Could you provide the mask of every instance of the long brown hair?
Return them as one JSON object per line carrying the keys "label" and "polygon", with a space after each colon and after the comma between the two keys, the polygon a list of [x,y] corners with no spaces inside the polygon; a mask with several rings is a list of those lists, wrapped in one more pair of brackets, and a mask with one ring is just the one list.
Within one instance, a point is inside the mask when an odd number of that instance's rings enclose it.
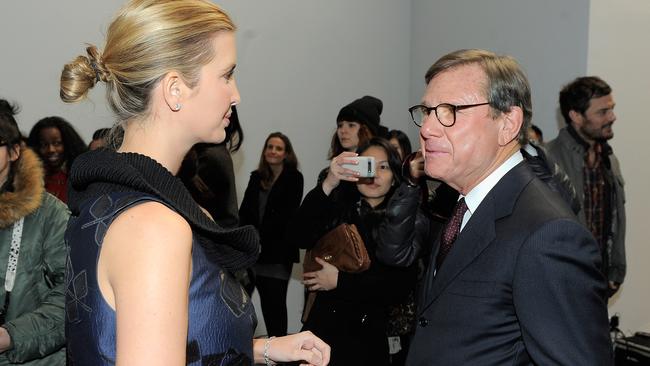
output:
{"label": "long brown hair", "polygon": [[279,138],[284,142],[285,148],[285,157],[283,161],[283,169],[297,170],[298,166],[298,160],[291,143],[287,136],[280,132],[272,132],[266,139],[264,143],[257,170],[261,177],[261,184],[263,189],[267,190],[272,186],[274,179],[273,172],[270,165],[265,158],[265,151],[268,143],[271,138]]}
{"label": "long brown hair", "polygon": [[[357,134],[358,140],[358,145],[356,146],[361,146],[365,144],[373,138],[373,135],[370,129],[363,123],[359,123],[360,127]],[[330,160],[345,151],[339,140],[336,130],[332,138],[328,159]]]}

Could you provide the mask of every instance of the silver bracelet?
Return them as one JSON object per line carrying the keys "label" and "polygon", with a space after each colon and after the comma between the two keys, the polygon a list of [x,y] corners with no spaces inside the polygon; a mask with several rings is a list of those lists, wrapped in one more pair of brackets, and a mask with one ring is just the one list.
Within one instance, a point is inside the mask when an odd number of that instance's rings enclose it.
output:
{"label": "silver bracelet", "polygon": [[272,337],[267,338],[265,343],[264,346],[263,358],[266,366],[272,366],[277,364],[269,358],[268,353],[270,346],[271,341],[276,337],[274,336],[270,336]]}

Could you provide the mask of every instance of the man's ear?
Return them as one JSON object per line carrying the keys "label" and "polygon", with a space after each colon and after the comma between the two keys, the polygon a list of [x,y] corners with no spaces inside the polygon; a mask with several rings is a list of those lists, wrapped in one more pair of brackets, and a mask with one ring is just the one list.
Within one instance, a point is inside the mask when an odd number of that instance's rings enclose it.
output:
{"label": "man's ear", "polygon": [[582,126],[584,118],[582,114],[574,110],[570,110],[569,113],[569,117],[571,121],[571,123],[574,127],[578,127]]}
{"label": "man's ear", "polygon": [[186,96],[188,89],[180,76],[177,72],[173,71],[166,74],[161,81],[162,91],[165,102],[171,110],[176,112],[181,110],[183,103],[183,98]]}
{"label": "man's ear", "polygon": [[499,131],[498,140],[499,146],[504,146],[512,141],[517,139],[520,131],[523,125],[523,112],[521,108],[517,106],[512,106],[508,112],[502,112],[500,120],[501,125]]}

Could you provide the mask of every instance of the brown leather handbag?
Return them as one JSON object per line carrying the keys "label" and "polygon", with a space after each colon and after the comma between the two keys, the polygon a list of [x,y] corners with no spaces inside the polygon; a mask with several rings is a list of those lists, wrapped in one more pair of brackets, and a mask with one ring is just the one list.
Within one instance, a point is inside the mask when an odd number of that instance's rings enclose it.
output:
{"label": "brown leather handbag", "polygon": [[[312,249],[306,252],[303,263],[303,273],[317,271],[322,269],[322,265],[318,264],[314,259],[318,257],[334,265],[339,271],[355,273],[364,271],[369,268],[371,261],[362,238],[358,231],[356,225],[344,223],[338,226],[323,236]],[[317,292],[309,292],[305,302],[302,318],[302,323],[306,322],[316,297]]]}
{"label": "brown leather handbag", "polygon": [[368,269],[370,265],[370,259],[362,238],[358,231],[356,225],[352,224],[343,223],[327,233],[320,239],[312,249],[306,252],[303,264],[303,272],[310,272],[319,270],[323,267],[314,260],[316,256],[334,265],[339,271],[355,273],[364,271]]}

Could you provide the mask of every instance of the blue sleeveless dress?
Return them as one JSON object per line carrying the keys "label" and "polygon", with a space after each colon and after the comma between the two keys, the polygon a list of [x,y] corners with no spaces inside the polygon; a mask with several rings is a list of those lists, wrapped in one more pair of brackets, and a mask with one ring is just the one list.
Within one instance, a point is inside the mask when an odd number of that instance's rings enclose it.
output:
{"label": "blue sleeveless dress", "polygon": [[[93,366],[114,365],[116,358],[116,314],[105,301],[99,289],[97,279],[97,262],[104,236],[113,220],[125,209],[149,201],[163,202],[154,196],[138,192],[110,193],[82,205],[79,217],[71,218],[66,235],[68,250],[66,274],[66,333],[70,364],[77,366]],[[229,273],[207,258],[204,249],[198,242],[195,235],[192,244],[192,271],[189,292],[189,315],[187,351],[187,365],[216,366],[253,365],[252,338],[257,319],[250,299],[237,280]]]}

